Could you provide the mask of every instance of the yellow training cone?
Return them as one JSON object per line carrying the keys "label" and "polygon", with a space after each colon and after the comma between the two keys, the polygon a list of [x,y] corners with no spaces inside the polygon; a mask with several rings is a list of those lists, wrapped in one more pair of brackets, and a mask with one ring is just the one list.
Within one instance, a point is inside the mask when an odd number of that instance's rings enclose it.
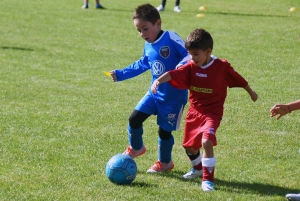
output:
{"label": "yellow training cone", "polygon": [[208,8],[205,6],[200,6],[199,9],[200,11],[204,11]]}
{"label": "yellow training cone", "polygon": [[197,14],[196,17],[200,17],[198,18],[204,17],[204,14]]}

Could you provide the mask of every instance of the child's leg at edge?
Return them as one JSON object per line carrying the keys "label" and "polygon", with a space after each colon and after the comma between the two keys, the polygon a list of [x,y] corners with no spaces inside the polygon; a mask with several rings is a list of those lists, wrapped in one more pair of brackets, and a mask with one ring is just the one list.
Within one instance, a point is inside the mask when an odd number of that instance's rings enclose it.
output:
{"label": "child's leg at edge", "polygon": [[162,0],[161,3],[161,4],[164,8],[166,4],[166,0]]}
{"label": "child's leg at edge", "polygon": [[100,2],[100,0],[95,0],[95,2],[96,8],[97,8],[101,7]]}

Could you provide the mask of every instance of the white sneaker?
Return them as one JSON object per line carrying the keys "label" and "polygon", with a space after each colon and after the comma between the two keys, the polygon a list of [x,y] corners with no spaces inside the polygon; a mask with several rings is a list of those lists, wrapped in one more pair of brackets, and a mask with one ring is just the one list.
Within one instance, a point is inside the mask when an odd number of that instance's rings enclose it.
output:
{"label": "white sneaker", "polygon": [[180,6],[175,6],[174,8],[174,12],[181,12],[180,8],[178,7]]}
{"label": "white sneaker", "polygon": [[202,177],[202,175],[203,171],[201,170],[195,170],[193,167],[191,170],[184,175],[183,176],[184,179],[191,179],[195,178]]}
{"label": "white sneaker", "polygon": [[203,181],[202,184],[202,190],[207,192],[212,191],[216,190],[214,188],[214,184],[210,181]]}
{"label": "white sneaker", "polygon": [[160,11],[164,11],[164,7],[161,5],[157,7],[157,10]]}
{"label": "white sneaker", "polygon": [[292,201],[300,201],[300,194],[286,194],[286,196],[287,200]]}
{"label": "white sneaker", "polygon": [[82,7],[82,9],[88,9],[89,8],[87,4],[86,6],[85,3]]}

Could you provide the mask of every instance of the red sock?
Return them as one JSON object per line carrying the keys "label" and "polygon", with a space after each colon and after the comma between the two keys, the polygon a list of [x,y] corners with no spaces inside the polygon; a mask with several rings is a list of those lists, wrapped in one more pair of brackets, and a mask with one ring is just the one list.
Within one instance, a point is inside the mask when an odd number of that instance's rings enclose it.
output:
{"label": "red sock", "polygon": [[216,168],[212,167],[203,167],[203,174],[202,181],[207,181],[207,180],[209,181],[214,182],[214,169]]}
{"label": "red sock", "polygon": [[194,169],[199,171],[202,170],[202,162],[201,162],[195,166],[193,166]]}
{"label": "red sock", "polygon": [[207,180],[213,182],[214,182],[214,172],[216,163],[216,159],[214,158],[202,158],[203,174],[202,181],[206,181]]}

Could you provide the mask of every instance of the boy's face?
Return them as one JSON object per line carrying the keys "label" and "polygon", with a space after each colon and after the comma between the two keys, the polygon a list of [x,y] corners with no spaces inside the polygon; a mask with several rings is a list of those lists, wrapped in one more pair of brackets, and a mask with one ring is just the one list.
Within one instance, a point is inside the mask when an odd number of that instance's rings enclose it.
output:
{"label": "boy's face", "polygon": [[161,21],[160,19],[155,22],[155,24],[153,24],[149,21],[147,21],[139,19],[134,19],[133,21],[135,26],[137,30],[140,34],[141,37],[145,40],[150,43],[153,43],[156,39],[158,35],[161,30]]}
{"label": "boy's face", "polygon": [[205,50],[198,49],[194,49],[192,50],[188,50],[189,54],[190,54],[191,58],[197,66],[201,67],[201,66],[205,65],[210,62],[211,54],[212,50],[211,49]]}

